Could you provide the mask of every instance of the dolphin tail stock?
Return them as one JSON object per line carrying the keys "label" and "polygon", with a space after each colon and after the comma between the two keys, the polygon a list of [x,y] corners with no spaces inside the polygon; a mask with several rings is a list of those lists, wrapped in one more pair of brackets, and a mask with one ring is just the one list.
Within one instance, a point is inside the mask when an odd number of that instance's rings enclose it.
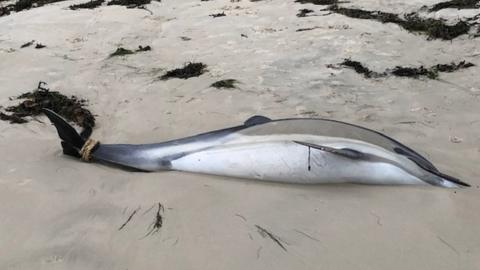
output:
{"label": "dolphin tail stock", "polygon": [[83,132],[79,134],[66,120],[52,110],[44,108],[42,110],[52,123],[55,127],[61,140],[62,149],[64,154],[80,158],[82,157],[81,152],[82,149],[86,143],[92,131],[92,128],[86,128]]}

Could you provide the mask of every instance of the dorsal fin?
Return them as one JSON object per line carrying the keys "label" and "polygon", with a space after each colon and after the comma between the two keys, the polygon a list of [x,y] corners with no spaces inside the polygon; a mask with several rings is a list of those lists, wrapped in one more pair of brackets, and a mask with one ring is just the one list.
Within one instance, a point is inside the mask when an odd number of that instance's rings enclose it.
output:
{"label": "dorsal fin", "polygon": [[259,115],[255,115],[247,119],[244,123],[245,126],[252,126],[266,123],[271,121],[273,120],[269,118],[264,116]]}

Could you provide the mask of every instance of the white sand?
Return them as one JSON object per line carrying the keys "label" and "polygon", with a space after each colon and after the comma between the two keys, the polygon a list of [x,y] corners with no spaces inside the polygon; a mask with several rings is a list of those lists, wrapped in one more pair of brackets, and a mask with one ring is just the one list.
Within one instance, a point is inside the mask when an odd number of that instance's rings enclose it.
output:
{"label": "white sand", "polygon": [[[8,98],[34,88],[39,80],[48,82],[50,88],[90,99],[90,108],[99,118],[93,137],[107,143],[138,143],[157,142],[238,124],[255,113],[275,117],[325,117],[359,124],[385,132],[424,154],[443,171],[472,184],[472,188],[459,190],[411,186],[397,187],[342,185],[307,186],[276,184],[174,172],[134,173],[100,165],[83,163],[62,155],[56,132],[50,124],[33,121],[25,126],[0,122],[0,269],[363,269],[480,269],[480,172],[479,67],[440,75],[440,80],[391,78],[368,80],[348,69],[331,70],[325,65],[338,63],[347,57],[367,63],[372,69],[380,70],[397,65],[430,65],[466,59],[480,66],[480,40],[463,36],[452,41],[427,41],[425,37],[410,34],[395,25],[352,19],[337,15],[296,18],[299,8],[312,8],[320,14],[321,6],[303,5],[287,1],[242,2],[186,0],[165,0],[147,6],[152,12],[115,6],[88,10],[69,11],[65,7],[78,1],[62,2],[0,18],[0,105],[11,104]],[[163,81],[155,79],[169,69],[180,66],[187,61],[201,61],[208,65],[209,72],[198,78]],[[412,10],[435,1],[381,1],[365,0],[354,4],[360,7],[398,12]],[[159,232],[142,239],[155,217],[156,208],[144,213],[159,202],[165,206],[164,223]],[[119,45],[132,49],[139,45],[152,45],[153,51],[111,59],[107,58]],[[217,79],[237,78],[241,83],[237,90],[219,90],[208,87]],[[261,237],[255,225],[265,228],[284,241],[286,252],[270,239]],[[39,50],[19,46],[33,39],[49,47]],[[132,212],[141,207],[122,231],[118,230]],[[320,26],[313,31],[295,32],[298,28]],[[227,17],[213,18],[207,15],[224,11]],[[460,143],[451,143],[452,136],[460,138]],[[191,41],[181,41],[180,36],[190,37]]]}

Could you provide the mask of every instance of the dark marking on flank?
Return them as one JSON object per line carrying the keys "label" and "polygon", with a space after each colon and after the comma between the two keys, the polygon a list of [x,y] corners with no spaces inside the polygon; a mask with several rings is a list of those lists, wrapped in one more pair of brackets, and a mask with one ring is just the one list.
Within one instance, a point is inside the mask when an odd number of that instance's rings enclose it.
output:
{"label": "dark marking on flank", "polygon": [[288,244],[282,240],[277,236],[270,232],[264,228],[258,225],[254,225],[257,229],[259,234],[264,238],[269,238],[280,247],[285,251],[287,251],[286,246],[285,248],[284,244]]}

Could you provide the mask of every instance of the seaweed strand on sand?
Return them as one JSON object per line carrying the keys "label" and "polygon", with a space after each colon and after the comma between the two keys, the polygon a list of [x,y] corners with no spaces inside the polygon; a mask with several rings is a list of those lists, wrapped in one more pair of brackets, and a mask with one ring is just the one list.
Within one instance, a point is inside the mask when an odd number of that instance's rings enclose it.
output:
{"label": "seaweed strand on sand", "polygon": [[178,68],[171,70],[167,71],[166,74],[163,75],[159,78],[162,80],[167,80],[172,78],[187,79],[193,77],[197,77],[201,75],[206,72],[206,65],[202,63],[191,62],[187,62],[182,68]]}
{"label": "seaweed strand on sand", "polygon": [[122,47],[117,48],[115,52],[111,53],[109,57],[120,56],[134,54],[140,52],[150,51],[151,49],[152,48],[148,45],[146,46],[142,46],[140,45],[137,50],[134,51],[129,49],[126,49]]}
{"label": "seaweed strand on sand", "polygon": [[72,10],[83,9],[94,9],[102,5],[105,1],[106,0],[91,0],[91,1],[83,3],[72,5],[68,7]]}
{"label": "seaweed strand on sand", "polygon": [[350,59],[344,59],[344,61],[339,65],[355,70],[356,73],[364,75],[365,78],[374,78],[385,77],[391,75],[399,77],[406,77],[415,78],[426,77],[432,79],[438,78],[440,72],[444,72],[449,73],[459,70],[469,68],[475,66],[474,64],[470,62],[462,61],[457,63],[453,62],[449,64],[438,64],[427,68],[423,66],[417,67],[411,67],[397,66],[392,69],[388,69],[381,73],[373,71],[368,68],[363,64],[357,61],[354,61]]}
{"label": "seaweed strand on sand", "polygon": [[89,110],[85,108],[87,101],[74,96],[69,97],[57,91],[52,91],[43,87],[47,84],[41,81],[36,90],[22,94],[17,97],[11,99],[14,100],[19,100],[20,104],[9,106],[4,111],[8,113],[0,112],[0,119],[12,123],[26,123],[30,120],[26,117],[34,117],[42,114],[42,109],[45,108],[49,109],[57,113],[69,121],[75,123],[86,130],[87,129],[92,129],[95,125],[95,118]]}
{"label": "seaweed strand on sand", "polygon": [[437,11],[448,8],[465,9],[473,9],[480,8],[480,1],[478,0],[450,0],[452,1],[441,2],[434,5],[428,10],[431,12]]}
{"label": "seaweed strand on sand", "polygon": [[[335,0],[299,0],[295,1],[302,4],[309,3],[319,5],[328,5],[327,10],[333,13],[340,14],[352,18],[374,20],[383,23],[393,23],[398,25],[409,32],[421,34],[428,36],[429,39],[436,39],[451,40],[461,35],[469,33],[472,26],[477,25],[477,23],[470,23],[471,19],[466,21],[460,20],[453,24],[449,23],[445,19],[427,18],[421,18],[418,12],[413,12],[402,15],[398,14],[380,11],[372,11],[355,8],[342,7],[337,4],[342,3]],[[472,6],[474,2],[479,2],[480,1],[462,0],[452,0],[454,1],[445,2],[441,7],[450,6],[448,7]],[[441,6],[434,7],[433,6],[433,11]]]}

